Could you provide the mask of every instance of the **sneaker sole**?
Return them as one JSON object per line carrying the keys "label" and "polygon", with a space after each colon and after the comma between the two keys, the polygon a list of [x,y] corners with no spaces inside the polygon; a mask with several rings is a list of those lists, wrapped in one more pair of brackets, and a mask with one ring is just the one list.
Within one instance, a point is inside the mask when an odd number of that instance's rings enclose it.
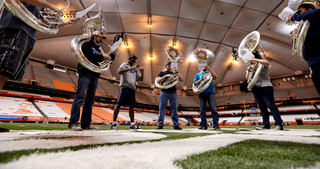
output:
{"label": "sneaker sole", "polygon": [[82,131],[83,129],[74,130],[72,129],[68,129],[68,131]]}

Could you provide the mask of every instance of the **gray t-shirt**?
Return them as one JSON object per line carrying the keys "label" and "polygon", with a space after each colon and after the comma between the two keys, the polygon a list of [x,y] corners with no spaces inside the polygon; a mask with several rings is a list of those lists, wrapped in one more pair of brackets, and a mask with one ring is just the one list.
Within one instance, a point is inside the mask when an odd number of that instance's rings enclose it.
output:
{"label": "gray t-shirt", "polygon": [[257,81],[255,85],[259,87],[262,87],[273,86],[270,80],[268,69],[269,71],[269,67],[270,69],[271,67],[270,63],[268,68],[267,68],[263,66],[263,67]]}
{"label": "gray t-shirt", "polygon": [[124,69],[132,68],[132,66],[127,62],[125,62],[121,64],[117,72],[119,74],[120,74],[120,87],[124,87],[129,88],[135,90],[136,88],[136,81],[141,81],[141,74],[135,69],[124,73],[120,73],[120,71]]}

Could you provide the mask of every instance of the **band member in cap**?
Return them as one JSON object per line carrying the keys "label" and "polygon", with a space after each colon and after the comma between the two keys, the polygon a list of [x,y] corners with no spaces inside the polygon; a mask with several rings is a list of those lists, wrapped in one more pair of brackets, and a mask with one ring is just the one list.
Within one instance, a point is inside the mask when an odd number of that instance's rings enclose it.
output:
{"label": "band member in cap", "polygon": [[274,95],[274,89],[269,76],[269,68],[271,67],[270,62],[264,59],[254,58],[249,58],[248,60],[251,64],[252,65],[248,67],[246,71],[246,79],[248,79],[249,75],[249,73],[254,66],[255,62],[260,62],[263,66],[263,67],[255,85],[253,89],[252,88],[252,92],[261,112],[262,117],[263,119],[263,123],[262,127],[258,127],[255,129],[259,130],[263,130],[270,129],[270,125],[268,108],[269,108],[273,116],[275,122],[275,126],[276,126],[275,130],[283,130],[283,123],[282,125],[283,120],[282,119],[279,111],[276,105],[275,106]]}
{"label": "band member in cap", "polygon": [[[0,20],[0,84],[0,91],[8,79],[21,81],[23,76],[25,72],[26,67],[29,63],[29,56],[33,49],[36,39],[36,35],[37,31],[21,20],[16,17],[5,8],[3,8],[2,14]],[[24,6],[35,16],[39,18],[40,16],[40,11],[44,8],[48,8],[56,12],[61,16],[63,16],[63,12],[59,9],[51,4],[47,2],[39,0],[35,0],[29,1],[25,0],[21,0]],[[76,19],[71,19],[63,24],[63,25],[76,23]]]}
{"label": "band member in cap", "polygon": [[293,21],[299,21],[303,20],[304,21],[308,20],[310,24],[305,40],[304,47],[304,57],[308,64],[312,72],[312,78],[314,85],[318,92],[319,95],[320,93],[320,50],[318,42],[320,38],[320,10],[318,6],[314,3],[308,2],[304,2],[299,6],[298,10],[295,15],[286,17],[288,22]]}
{"label": "band member in cap", "polygon": [[[94,101],[94,98],[98,83],[98,80],[100,76],[100,73],[93,72],[79,64],[78,63],[77,71],[79,75],[78,84],[71,110],[71,115],[69,125],[69,130],[81,131],[82,129],[87,130],[99,130],[99,128],[92,126],[91,122],[92,120],[92,109]],[[115,59],[115,52],[111,53],[110,56],[106,54],[101,54],[101,50],[99,48],[101,44],[102,39],[106,39],[106,36],[102,32],[98,31],[94,31],[91,36],[90,41],[84,43],[81,47],[83,53],[88,60],[92,63],[98,65],[98,61],[99,62],[105,59]],[[78,122],[80,117],[80,108],[84,102],[81,119],[81,127],[78,126]]]}
{"label": "band member in cap", "polygon": [[137,57],[134,55],[130,55],[128,59],[130,61],[122,63],[119,68],[117,73],[120,74],[120,89],[116,106],[114,110],[113,117],[113,122],[111,126],[112,131],[113,130],[118,130],[117,124],[118,125],[117,119],[119,112],[120,106],[122,105],[129,106],[129,114],[131,122],[130,126],[130,130],[135,130],[142,129],[139,125],[139,124],[134,122],[134,114],[135,96],[136,82],[139,81],[143,81],[144,71],[144,69],[137,64],[135,66],[134,64],[136,61]]}
{"label": "band member in cap", "polygon": [[[158,125],[157,129],[163,129],[164,123],[164,117],[168,101],[169,99],[170,103],[171,110],[172,116],[173,128],[177,130],[182,130],[178,121],[178,99],[176,90],[176,86],[174,86],[168,89],[161,89],[160,97],[159,102],[159,110]],[[162,71],[158,74],[157,79],[156,79],[160,85],[161,84],[165,81],[165,79],[170,77],[174,75],[171,69],[171,62],[167,62],[166,65],[166,70]],[[176,66],[174,69],[175,73],[179,76],[179,81],[183,83],[184,79],[180,73],[178,72]]]}
{"label": "band member in cap", "polygon": [[[212,81],[208,88],[203,91],[199,94],[199,102],[200,108],[201,124],[200,122],[201,127],[198,129],[207,130],[207,125],[206,105],[207,101],[210,107],[213,120],[213,128],[216,130],[220,130],[220,128],[218,124],[219,119],[219,115],[217,111],[217,106],[216,102],[215,93],[213,82]],[[214,71],[213,72],[207,64],[204,69],[200,72],[195,75],[194,80],[194,85],[197,86],[201,83],[201,81],[205,78],[206,74],[211,73],[211,74],[214,80],[215,79],[217,78],[217,75]]]}

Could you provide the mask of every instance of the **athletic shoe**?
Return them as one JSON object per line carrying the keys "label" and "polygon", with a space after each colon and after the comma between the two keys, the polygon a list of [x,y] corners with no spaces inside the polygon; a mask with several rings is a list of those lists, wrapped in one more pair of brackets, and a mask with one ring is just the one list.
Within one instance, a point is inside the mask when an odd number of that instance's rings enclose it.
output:
{"label": "athletic shoe", "polygon": [[7,128],[1,128],[0,126],[0,133],[9,132],[9,129]]}
{"label": "athletic shoe", "polygon": [[273,130],[283,130],[283,126],[281,125],[276,125],[276,128]]}
{"label": "athletic shoe", "polygon": [[99,130],[99,128],[95,127],[92,125],[90,125],[90,126],[82,128],[84,130]]}
{"label": "athletic shoe", "polygon": [[163,129],[163,126],[159,126],[155,129],[159,130]]}
{"label": "athletic shoe", "polygon": [[119,130],[119,127],[118,129],[117,124],[112,124],[111,126],[111,130]]}
{"label": "athletic shoe", "polygon": [[270,129],[270,125],[269,127],[264,125],[260,126],[262,127],[256,127],[256,130],[269,130]]}
{"label": "athletic shoe", "polygon": [[74,124],[70,126],[69,126],[68,130],[73,131],[82,131],[82,128],[77,125],[79,124]]}
{"label": "athletic shoe", "polygon": [[216,126],[215,125],[214,130],[220,130],[222,129],[218,126]]}
{"label": "athletic shoe", "polygon": [[177,130],[181,130],[183,129],[179,126],[175,126],[174,129]]}
{"label": "athletic shoe", "polygon": [[138,123],[133,123],[135,124],[131,125],[129,129],[132,130],[140,130],[144,129],[140,127]]}
{"label": "athletic shoe", "polygon": [[197,129],[203,130],[207,130],[207,127],[206,126],[202,126],[199,128]]}

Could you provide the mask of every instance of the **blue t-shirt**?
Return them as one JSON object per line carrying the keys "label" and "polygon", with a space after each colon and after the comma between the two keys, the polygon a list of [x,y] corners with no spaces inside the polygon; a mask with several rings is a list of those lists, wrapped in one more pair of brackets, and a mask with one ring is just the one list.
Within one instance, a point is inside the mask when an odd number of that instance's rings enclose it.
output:
{"label": "blue t-shirt", "polygon": [[[37,31],[21,20],[13,15],[8,11],[4,7],[0,21],[0,29],[5,28],[11,28],[20,29],[26,32],[28,35],[29,36],[35,40],[36,40],[36,33]],[[23,3],[26,8],[36,17],[39,18],[40,16],[40,10],[44,9],[43,8],[35,6],[25,3]]]}
{"label": "blue t-shirt", "polygon": [[[207,89],[200,93],[215,93],[213,82],[211,82],[211,83]],[[193,82],[194,81],[195,82],[201,79],[201,76],[205,76],[205,75],[202,71],[198,73],[195,75]],[[208,73],[210,72],[206,72],[206,74]]]}
{"label": "blue t-shirt", "polygon": [[310,22],[310,26],[307,33],[304,45],[304,56],[307,61],[309,66],[315,63],[320,62],[320,50],[319,46],[320,32],[320,9],[313,9],[301,14],[294,15],[291,19],[291,21],[296,21],[307,20]]}

